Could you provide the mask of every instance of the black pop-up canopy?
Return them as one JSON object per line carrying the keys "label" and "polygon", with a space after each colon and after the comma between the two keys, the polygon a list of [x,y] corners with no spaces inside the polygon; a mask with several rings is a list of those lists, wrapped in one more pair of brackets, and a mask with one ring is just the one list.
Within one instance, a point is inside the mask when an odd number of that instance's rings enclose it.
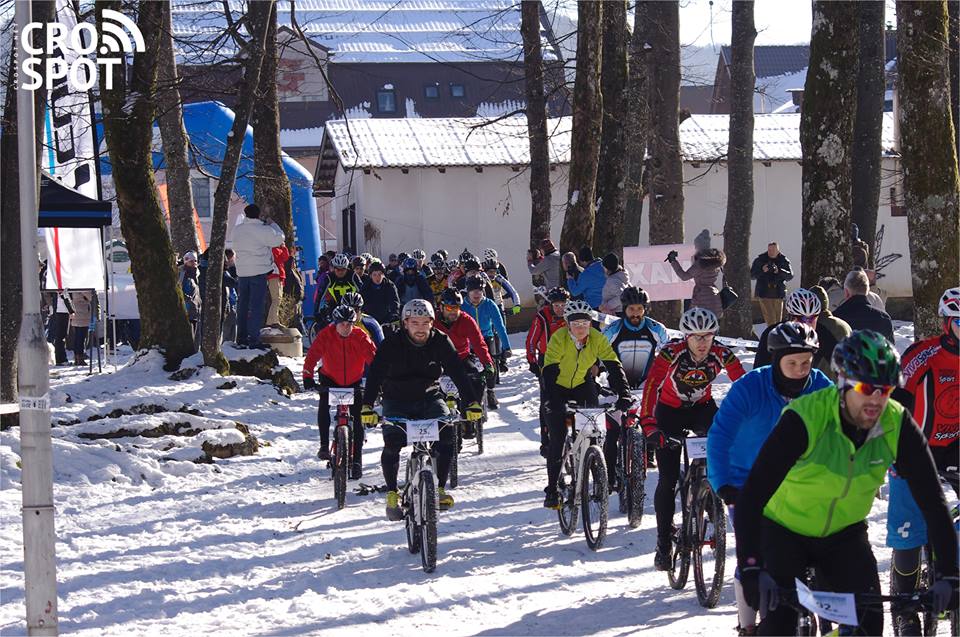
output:
{"label": "black pop-up canopy", "polygon": [[43,171],[41,178],[38,227],[85,228],[102,228],[112,225],[112,208],[110,202],[92,199],[64,185]]}

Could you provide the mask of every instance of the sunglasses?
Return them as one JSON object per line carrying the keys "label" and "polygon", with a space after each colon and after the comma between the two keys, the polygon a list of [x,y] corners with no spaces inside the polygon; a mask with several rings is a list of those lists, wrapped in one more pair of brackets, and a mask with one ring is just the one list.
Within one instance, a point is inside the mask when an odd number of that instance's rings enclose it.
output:
{"label": "sunglasses", "polygon": [[690,334],[687,339],[694,340],[701,342],[705,342],[711,340],[715,335],[711,333],[707,333],[705,334]]}
{"label": "sunglasses", "polygon": [[795,320],[802,323],[807,324],[811,324],[815,322],[818,317],[816,316],[798,316]]}
{"label": "sunglasses", "polygon": [[570,327],[583,328],[590,327],[591,323],[590,319],[579,319],[575,320],[569,322]]}
{"label": "sunglasses", "polygon": [[886,397],[890,396],[896,387],[895,385],[886,385],[874,384],[861,381],[855,382],[848,382],[846,386],[865,396],[872,396],[878,391],[882,397]]}
{"label": "sunglasses", "polygon": [[442,306],[441,306],[443,310],[451,312],[460,310],[460,306],[459,305],[451,304],[442,304]]}

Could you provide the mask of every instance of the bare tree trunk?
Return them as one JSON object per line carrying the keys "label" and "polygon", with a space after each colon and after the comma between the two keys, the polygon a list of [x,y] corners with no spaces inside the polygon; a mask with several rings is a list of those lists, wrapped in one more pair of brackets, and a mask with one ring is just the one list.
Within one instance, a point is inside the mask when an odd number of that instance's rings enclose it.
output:
{"label": "bare tree trunk", "polygon": [[623,257],[623,231],[627,173],[626,132],[623,123],[628,119],[627,88],[628,74],[627,49],[629,32],[627,28],[627,0],[614,0],[604,3],[603,13],[603,42],[601,84],[603,99],[603,114],[602,133],[597,181],[598,202],[593,240],[594,251],[599,257],[612,252]]}
{"label": "bare tree trunk", "polygon": [[[949,69],[951,93],[950,97],[951,113],[960,113],[960,2],[955,0],[948,3],[948,39]],[[960,124],[955,119],[954,123],[955,133],[954,139],[955,147],[955,152],[960,158]]]}
{"label": "bare tree trunk", "polygon": [[[649,245],[678,244],[684,241],[683,211],[684,207],[682,161],[679,140],[679,95],[680,79],[679,4],[676,0],[649,2],[648,13],[650,24],[650,66],[652,70],[649,97],[650,131],[649,146],[649,172],[650,212]],[[653,311],[658,319],[669,325],[677,325],[682,309],[681,301],[655,302]]]}
{"label": "bare tree trunk", "polygon": [[636,0],[633,31],[629,48],[628,81],[628,110],[625,125],[626,135],[627,179],[623,234],[623,246],[635,246],[639,244],[643,200],[645,195],[644,180],[644,170],[649,130],[648,89],[649,66],[648,61],[649,19],[647,15],[648,0]]}
{"label": "bare tree trunk", "polygon": [[[141,327],[141,347],[159,346],[164,352],[169,366],[173,367],[193,351],[193,340],[182,293],[178,285],[173,249],[156,189],[151,157],[152,125],[155,112],[158,60],[162,27],[162,3],[145,2],[139,5],[138,25],[147,44],[144,52],[135,54],[129,84],[121,64],[113,71],[113,88],[107,88],[107,73],[101,73],[100,80],[104,133],[112,168],[123,236],[130,256],[131,271],[136,286]],[[97,0],[96,7],[98,27],[102,27],[102,10],[107,9],[119,10],[122,3],[110,0]]]}
{"label": "bare tree trunk", "polygon": [[820,277],[831,275],[842,277],[851,265],[851,243],[849,235],[851,219],[851,156],[853,144],[853,125],[856,108],[856,77],[858,45],[858,2],[815,0],[813,4],[813,25],[811,37],[809,70],[806,79],[800,131],[803,158],[802,187],[802,286],[814,286]]}
{"label": "bare tree trunk", "polygon": [[723,317],[724,333],[744,338],[753,338],[749,248],[754,204],[753,163],[753,131],[754,125],[753,98],[755,85],[754,46],[757,34],[754,21],[754,0],[737,0],[732,5],[731,62],[730,71],[730,126],[728,152],[728,194],[726,215],[724,225],[724,250],[727,260],[724,270],[725,282],[739,293],[740,301],[725,311]]}
{"label": "bare tree trunk", "polygon": [[175,252],[180,255],[188,251],[199,252],[199,243],[193,216],[194,204],[190,180],[190,168],[188,160],[188,140],[183,121],[182,104],[178,85],[179,81],[173,46],[172,21],[170,3],[163,2],[163,25],[161,36],[158,70],[158,123],[163,146],[166,169],[165,174],[170,221],[170,234]]}
{"label": "bare tree trunk", "polygon": [[[882,149],[882,130],[885,84],[885,65],[884,2],[860,2],[857,6],[859,14],[859,55],[857,77],[853,156],[857,158],[852,164],[852,221],[858,225],[860,237],[869,246],[875,246],[875,241],[880,193]],[[871,252],[869,258],[872,265],[876,256]]]}
{"label": "bare tree trunk", "polygon": [[578,0],[578,42],[573,108],[573,126],[571,138],[571,156],[567,207],[560,239],[561,251],[577,251],[580,247],[592,245],[595,215],[596,182],[602,122],[602,96],[600,82],[602,50],[602,11],[603,3],[590,0]]}
{"label": "bare tree trunk", "polygon": [[546,103],[544,92],[544,67],[540,29],[541,0],[521,0],[521,31],[523,39],[527,125],[530,148],[529,186],[531,196],[530,247],[537,248],[542,240],[550,237],[551,225],[551,192]]}
{"label": "bare tree trunk", "polygon": [[955,123],[951,115],[950,102],[946,2],[915,1],[911,2],[901,0],[896,3],[898,30],[898,63],[901,151],[904,179],[904,201],[907,211],[914,307],[914,332],[917,340],[940,333],[941,328],[937,310],[939,297],[945,289],[956,286],[960,275],[957,258],[960,248],[957,229],[960,225],[960,182],[955,144]]}
{"label": "bare tree trunk", "polygon": [[275,0],[256,0],[248,4],[247,27],[251,37],[247,45],[243,80],[238,89],[236,105],[234,109],[234,120],[221,165],[220,176],[214,198],[214,206],[209,245],[207,278],[203,303],[203,320],[202,351],[205,365],[215,368],[219,373],[229,373],[229,364],[221,350],[221,302],[224,256],[229,204],[233,192],[243,144],[251,114],[258,96],[259,81],[271,16],[275,9]]}

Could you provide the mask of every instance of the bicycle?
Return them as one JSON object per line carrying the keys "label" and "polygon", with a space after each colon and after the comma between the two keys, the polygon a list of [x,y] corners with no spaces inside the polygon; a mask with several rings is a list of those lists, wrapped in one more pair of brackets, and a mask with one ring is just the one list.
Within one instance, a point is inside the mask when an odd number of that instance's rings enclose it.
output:
{"label": "bicycle", "polygon": [[624,413],[621,419],[621,434],[618,440],[616,473],[618,485],[619,511],[627,515],[629,526],[637,529],[641,523],[645,498],[645,482],[647,470],[647,456],[646,439],[638,425],[636,410],[633,409]]}
{"label": "bicycle", "polygon": [[405,429],[407,441],[412,445],[411,454],[406,463],[405,482],[399,494],[399,505],[404,516],[408,551],[413,554],[420,553],[423,570],[430,574],[436,569],[437,555],[437,533],[438,485],[431,448],[439,439],[441,429],[455,424],[438,419],[388,421],[384,419],[380,424]]}
{"label": "bicycle", "polygon": [[[458,418],[454,433],[454,449],[451,461],[448,480],[450,489],[457,488],[459,481],[459,465],[458,458],[462,445],[462,434],[463,420]],[[440,389],[444,394],[446,404],[450,414],[460,416],[459,403],[459,392],[454,382],[449,377],[443,376],[439,380]]]}
{"label": "bicycle", "polygon": [[[671,566],[667,573],[670,586],[676,590],[684,589],[692,560],[694,568],[694,578],[698,601],[703,607],[712,608],[717,605],[722,589],[725,563],[726,541],[726,517],[722,500],[715,494],[706,477],[706,437],[670,437],[667,441],[668,446],[683,449],[681,472],[675,491],[675,505],[672,544]],[[704,554],[704,548],[712,552],[712,559]],[[713,565],[712,577],[709,572],[711,561]]]}
{"label": "bicycle", "polygon": [[329,464],[332,469],[332,477],[334,484],[334,491],[338,510],[345,507],[346,487],[349,465],[353,456],[354,445],[352,429],[352,419],[349,408],[354,404],[355,392],[354,388],[328,388],[329,405],[336,406],[335,431]]}
{"label": "bicycle", "polygon": [[[582,525],[588,548],[598,551],[605,539],[608,521],[608,500],[609,496],[606,466],[603,454],[603,444],[605,437],[605,422],[600,418],[606,418],[610,408],[581,408],[575,403],[568,403],[568,410],[566,415],[567,433],[564,445],[560,473],[557,484],[560,494],[559,522],[562,533],[571,537],[577,522],[578,508],[583,517]],[[578,433],[577,424],[581,427]]]}

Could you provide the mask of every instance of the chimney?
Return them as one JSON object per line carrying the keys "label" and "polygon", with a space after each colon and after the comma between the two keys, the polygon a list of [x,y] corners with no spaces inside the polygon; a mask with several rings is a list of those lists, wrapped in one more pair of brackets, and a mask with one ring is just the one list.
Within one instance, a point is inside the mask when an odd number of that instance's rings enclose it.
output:
{"label": "chimney", "polygon": [[791,94],[793,104],[797,107],[797,112],[800,112],[802,110],[802,106],[804,90],[803,88],[791,88],[786,91]]}

